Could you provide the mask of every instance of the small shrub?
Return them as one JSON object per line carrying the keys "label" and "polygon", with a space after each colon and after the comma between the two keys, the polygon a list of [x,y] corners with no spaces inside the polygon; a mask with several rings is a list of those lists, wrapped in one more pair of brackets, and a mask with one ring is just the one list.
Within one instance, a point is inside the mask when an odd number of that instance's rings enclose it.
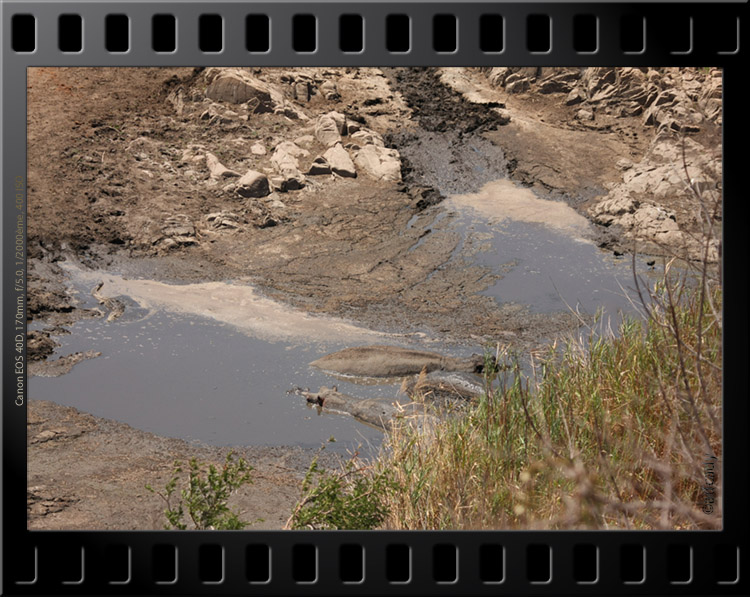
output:
{"label": "small shrub", "polygon": [[356,456],[345,462],[339,471],[333,472],[322,468],[318,462],[320,451],[309,467],[302,484],[303,495],[285,526],[289,529],[297,529],[364,530],[377,528],[382,524],[388,514],[387,501],[387,492],[394,487],[389,475],[385,471],[372,475],[372,468],[362,463]]}
{"label": "small shrub", "polygon": [[[167,530],[186,530],[191,522],[193,528],[201,530],[207,529],[218,530],[241,530],[249,524],[240,520],[239,515],[228,507],[227,501],[234,492],[247,483],[252,483],[251,476],[252,467],[242,458],[234,462],[234,454],[230,451],[223,466],[219,471],[212,463],[205,471],[205,465],[192,458],[189,463],[187,486],[180,490],[176,504],[173,504],[178,483],[183,472],[182,464],[175,461],[172,475],[163,492],[153,489],[151,485],[146,484],[146,489],[158,495],[166,504],[165,514],[167,521],[164,526]],[[186,511],[189,521],[184,519]]]}

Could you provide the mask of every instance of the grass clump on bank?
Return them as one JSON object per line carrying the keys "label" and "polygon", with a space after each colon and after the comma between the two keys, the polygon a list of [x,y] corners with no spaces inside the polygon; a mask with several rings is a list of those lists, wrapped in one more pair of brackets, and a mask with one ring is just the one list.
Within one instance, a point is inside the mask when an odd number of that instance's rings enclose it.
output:
{"label": "grass clump on bank", "polygon": [[384,527],[400,529],[576,528],[625,528],[630,529],[721,528],[721,511],[716,464],[721,455],[721,369],[722,365],[721,288],[704,277],[697,287],[671,275],[667,263],[663,280],[641,298],[646,319],[624,319],[617,335],[598,333],[553,345],[542,358],[532,358],[528,373],[522,371],[518,356],[498,347],[495,357],[504,366],[485,378],[485,390],[478,404],[463,417],[441,421],[429,434],[419,434],[406,424],[396,429],[389,437],[376,469],[390,472],[400,490],[383,496],[389,511]]}

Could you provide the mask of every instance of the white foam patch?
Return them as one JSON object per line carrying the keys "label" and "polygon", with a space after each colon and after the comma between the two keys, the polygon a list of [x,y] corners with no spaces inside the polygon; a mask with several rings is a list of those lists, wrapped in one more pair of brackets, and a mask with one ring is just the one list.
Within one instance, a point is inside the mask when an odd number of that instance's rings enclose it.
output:
{"label": "white foam patch", "polygon": [[537,223],[573,236],[582,239],[592,235],[589,221],[564,202],[540,199],[529,189],[516,184],[506,178],[486,183],[478,193],[454,195],[449,198],[448,203],[455,209],[470,208],[491,224],[500,222],[507,219],[530,223]]}
{"label": "white foam patch", "polygon": [[381,340],[390,335],[357,326],[339,318],[311,315],[262,296],[252,286],[217,282],[212,282],[177,285],[142,279],[127,279],[121,276],[100,271],[95,272],[83,270],[72,264],[65,264],[65,268],[77,279],[95,284],[101,281],[103,285],[99,292],[104,296],[113,297],[124,295],[131,298],[145,309],[162,309],[178,313],[204,317],[228,324],[248,335],[270,341],[324,342],[329,341],[359,342]]}

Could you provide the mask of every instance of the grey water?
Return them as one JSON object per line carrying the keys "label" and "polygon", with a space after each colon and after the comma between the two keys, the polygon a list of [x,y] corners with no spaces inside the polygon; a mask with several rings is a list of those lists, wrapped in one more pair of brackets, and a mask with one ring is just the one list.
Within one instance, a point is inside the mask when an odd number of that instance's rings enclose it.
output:
{"label": "grey water", "polygon": [[[342,414],[324,413],[308,405],[302,396],[288,393],[294,386],[316,390],[321,386],[338,386],[339,391],[361,397],[409,400],[398,392],[400,383],[392,381],[362,384],[351,378],[335,378],[307,365],[318,357],[356,344],[312,339],[292,343],[258,338],[227,323],[193,314],[182,314],[162,308],[144,308],[131,299],[118,297],[126,303],[125,315],[111,323],[104,318],[82,320],[70,327],[70,333],[55,338],[61,345],[51,358],[86,350],[100,351],[102,356],[79,363],[67,374],[56,378],[32,377],[29,381],[30,398],[49,400],[160,435],[217,445],[296,445],[314,448],[332,437],[337,441],[328,447],[342,452],[356,449],[374,455],[382,441],[383,433]],[[612,319],[611,328],[616,330],[621,313],[637,315],[631,259],[616,259],[590,242],[539,223],[506,219],[489,224],[465,211],[451,213],[446,229],[460,235],[459,254],[501,276],[484,291],[501,303],[525,304],[532,312],[547,313],[573,308],[590,315],[601,309]],[[91,295],[91,283],[72,278],[73,288],[87,307],[97,306]],[[476,351],[478,347],[440,345],[439,351],[461,357]],[[636,273],[646,279],[656,275],[641,258],[636,260]],[[388,337],[384,342],[431,349],[419,341]]]}
{"label": "grey water", "polygon": [[[293,445],[316,447],[332,436],[338,441],[329,447],[342,450],[354,449],[360,444],[377,447],[382,439],[382,431],[355,422],[349,417],[328,413],[320,414],[299,395],[287,393],[294,385],[316,389],[321,385],[337,384],[342,392],[349,391],[352,384],[332,378],[306,364],[331,350],[344,347],[320,346],[287,347],[283,343],[259,340],[236,331],[229,325],[198,317],[190,317],[159,310],[138,321],[96,319],[81,321],[72,326],[71,333],[56,338],[62,345],[53,356],[88,350],[99,350],[103,356],[78,363],[70,373],[56,378],[34,377],[29,380],[29,397],[54,401],[95,415],[120,421],[147,432],[217,445]],[[393,387],[385,386],[358,386],[350,392],[371,397],[396,395]]]}
{"label": "grey water", "polygon": [[[496,268],[498,259],[506,264],[505,273],[485,293],[502,303],[527,304],[532,312],[543,313],[572,309],[591,315],[600,310],[617,320],[621,314],[638,315],[639,298],[635,288],[632,259],[619,258],[598,248],[594,243],[578,240],[541,224],[515,221],[492,226],[473,223],[467,225],[471,230],[489,236],[490,249],[477,255],[477,263]],[[658,276],[657,272],[649,266],[645,257],[636,257],[635,273],[648,284]]]}

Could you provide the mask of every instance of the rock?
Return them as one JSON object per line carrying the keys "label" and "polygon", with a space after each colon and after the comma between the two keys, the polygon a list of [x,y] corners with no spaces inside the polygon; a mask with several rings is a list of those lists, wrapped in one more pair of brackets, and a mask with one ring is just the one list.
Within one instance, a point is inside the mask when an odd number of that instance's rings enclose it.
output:
{"label": "rock", "polygon": [[317,121],[315,127],[315,135],[319,142],[325,146],[329,147],[341,142],[341,138],[340,129],[336,121],[331,117],[327,115],[323,115]]}
{"label": "rock", "polygon": [[510,74],[510,68],[506,67],[494,67],[489,71],[488,79],[493,86],[503,86],[505,82],[506,77]]}
{"label": "rock", "polygon": [[266,154],[266,150],[264,146],[260,143],[256,143],[251,146],[250,150],[253,155],[264,155]]}
{"label": "rock", "polygon": [[37,434],[31,441],[32,444],[41,443],[48,441],[54,438],[57,434],[57,432],[52,430],[44,430]]}
{"label": "rock", "polygon": [[[91,359],[99,357],[102,353],[98,351],[89,350],[84,352],[78,352],[60,357],[56,359],[37,362],[29,362],[28,374],[41,377],[57,377],[69,373],[75,365],[85,360]],[[71,434],[60,433],[61,439],[65,437],[71,437]],[[52,438],[45,435],[46,439],[42,441],[48,441]],[[52,431],[56,436],[59,433]]]}
{"label": "rock", "polygon": [[281,192],[286,192],[287,190],[284,177],[276,175],[270,175],[269,178],[269,182],[272,189],[277,190]]}
{"label": "rock", "polygon": [[611,98],[615,96],[617,89],[614,85],[610,84],[605,84],[595,93],[591,96],[589,101],[592,103],[597,103]]}
{"label": "rock", "polygon": [[334,82],[329,80],[324,82],[320,85],[318,89],[325,99],[329,101],[334,101],[340,99],[340,95]]}
{"label": "rock", "polygon": [[51,338],[47,332],[43,332],[36,330],[30,330],[27,335],[27,353],[29,360],[42,360],[53,353],[58,344]]}
{"label": "rock", "polygon": [[576,119],[583,121],[594,121],[594,116],[593,112],[585,109],[579,109],[576,114]]}
{"label": "rock", "polygon": [[181,158],[181,162],[191,164],[197,164],[201,163],[206,159],[205,146],[197,144],[190,144],[187,149],[183,150]]}
{"label": "rock", "polygon": [[311,135],[304,135],[294,139],[294,143],[299,146],[308,146],[315,141],[315,137]]}
{"label": "rock", "polygon": [[291,104],[284,102],[282,105],[277,106],[274,110],[274,114],[282,115],[292,120],[307,120],[309,119],[305,113]]}
{"label": "rock", "polygon": [[317,156],[314,160],[308,172],[308,175],[322,175],[331,174],[331,167],[323,156]]}
{"label": "rock", "polygon": [[[268,205],[253,199],[249,199],[245,205],[247,212],[247,218],[252,224],[261,229],[275,226],[286,219],[278,210],[271,210]],[[278,201],[271,201],[271,207],[280,204],[283,209],[284,205]]]}
{"label": "rock", "polygon": [[620,158],[616,163],[616,167],[621,170],[627,170],[632,168],[633,167],[633,163],[631,161],[624,158]]}
{"label": "rock", "polygon": [[571,84],[566,79],[564,74],[561,75],[557,75],[543,80],[538,84],[538,91],[543,94],[556,93],[563,93],[571,91]]}
{"label": "rock", "polygon": [[354,157],[355,164],[364,170],[371,176],[377,179],[388,181],[401,181],[401,167],[400,156],[398,151],[370,144],[355,152]]}
{"label": "rock", "polygon": [[217,76],[211,81],[206,90],[206,96],[212,100],[238,104],[250,102],[250,106],[255,113],[272,112],[276,106],[276,102],[273,100],[271,90],[266,84],[237,69],[228,70]]}
{"label": "rock", "polygon": [[575,88],[567,96],[565,101],[565,105],[570,106],[576,105],[584,101],[586,97],[582,90]]}
{"label": "rock", "polygon": [[362,129],[350,135],[353,142],[361,147],[371,144],[383,147],[384,143],[382,137],[375,132],[368,129]]}
{"label": "rock", "polygon": [[298,101],[309,102],[311,95],[311,87],[309,81],[299,81],[294,84],[293,88],[294,92],[294,98]]}
{"label": "rock", "polygon": [[674,102],[677,96],[674,90],[668,89],[658,94],[654,102],[656,106],[663,105],[672,105]]}
{"label": "rock", "polygon": [[604,226],[609,226],[615,223],[619,223],[619,220],[626,214],[633,214],[640,204],[628,194],[618,194],[618,195],[600,202],[590,209],[590,213],[594,222]]}
{"label": "rock", "polygon": [[636,102],[630,102],[620,107],[620,111],[619,115],[622,117],[628,117],[639,116],[643,111],[643,107],[640,103]]}
{"label": "rock", "polygon": [[172,104],[178,116],[182,117],[187,99],[187,95],[183,87],[180,86],[169,93],[167,97],[167,101]]}
{"label": "rock", "polygon": [[280,143],[276,146],[275,150],[279,150],[283,151],[296,158],[310,156],[309,151],[300,147],[296,143],[285,141]]}
{"label": "rock", "polygon": [[346,150],[342,147],[341,143],[337,143],[323,154],[323,156],[330,165],[331,170],[336,174],[343,177],[356,177],[356,170],[354,164]]}
{"label": "rock", "polygon": [[249,170],[238,180],[236,188],[236,193],[245,198],[256,197],[254,198],[265,197],[271,193],[268,179],[266,175],[262,173],[253,170]]}
{"label": "rock", "polygon": [[206,215],[206,220],[212,229],[217,230],[234,230],[240,228],[240,216],[232,212],[226,211],[222,211]]}
{"label": "rock", "polygon": [[210,176],[215,179],[235,177],[239,177],[241,175],[235,171],[229,169],[222,165],[214,154],[207,152],[206,155],[206,163],[210,173]]}
{"label": "rock", "polygon": [[506,81],[506,86],[505,88],[507,92],[511,94],[520,93],[530,90],[530,80],[527,78],[520,78],[509,83],[507,81],[515,75],[511,75]]}
{"label": "rock", "polygon": [[611,67],[595,67],[591,68],[587,68],[582,76],[581,81],[590,98],[600,89],[605,85],[615,85],[617,76],[615,69]]}
{"label": "rock", "polygon": [[184,214],[176,214],[165,219],[162,229],[163,236],[161,241],[164,248],[170,248],[180,246],[187,246],[197,244],[196,233],[195,227],[189,217]]}
{"label": "rock", "polygon": [[300,171],[297,159],[285,150],[284,147],[279,146],[275,150],[271,158],[272,163],[283,179],[278,188],[284,192],[291,190],[296,190],[303,187],[305,179]]}
{"label": "rock", "polygon": [[[539,67],[512,67],[513,74],[515,74],[522,78],[526,78],[531,81],[535,81],[539,77],[541,70]],[[509,83],[508,79],[506,79],[506,85]]]}
{"label": "rock", "polygon": [[330,118],[335,122],[339,132],[342,136],[347,134],[346,123],[346,117],[342,114],[335,111],[331,111],[324,115]]}
{"label": "rock", "polygon": [[348,135],[352,135],[357,132],[361,130],[361,124],[353,120],[347,119],[346,122],[346,129]]}

